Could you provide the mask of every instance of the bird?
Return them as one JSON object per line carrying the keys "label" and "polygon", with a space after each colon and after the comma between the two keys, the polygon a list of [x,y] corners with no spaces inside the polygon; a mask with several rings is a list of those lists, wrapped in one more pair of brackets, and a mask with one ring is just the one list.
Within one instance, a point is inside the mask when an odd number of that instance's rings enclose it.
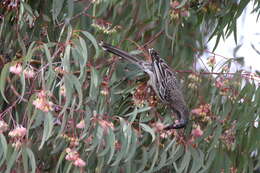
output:
{"label": "bird", "polygon": [[152,48],[148,50],[150,56],[152,61],[148,62],[143,60],[141,60],[130,54],[120,49],[102,41],[99,44],[103,49],[108,52],[118,56],[132,63],[137,65],[140,69],[147,73],[150,79],[149,79],[148,83],[153,89],[163,104],[167,105],[172,111],[176,113],[178,121],[174,123],[165,127],[164,126],[164,130],[177,129],[185,128],[189,121],[189,115],[190,113],[184,98],[180,85],[179,81],[176,74],[169,66],[159,55],[157,51]]}

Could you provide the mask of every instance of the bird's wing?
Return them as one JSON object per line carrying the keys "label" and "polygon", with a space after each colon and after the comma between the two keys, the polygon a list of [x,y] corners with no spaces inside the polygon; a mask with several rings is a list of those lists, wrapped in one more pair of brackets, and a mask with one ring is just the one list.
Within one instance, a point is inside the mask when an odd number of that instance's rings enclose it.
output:
{"label": "bird's wing", "polygon": [[149,52],[151,56],[152,60],[152,68],[154,73],[155,79],[156,84],[159,91],[158,91],[160,95],[158,96],[164,101],[166,101],[164,97],[165,96],[166,88],[169,88],[169,84],[173,85],[170,87],[173,89],[180,89],[179,84],[175,74],[169,66],[165,63],[163,59],[159,57],[158,53],[154,50],[153,49],[149,49]]}

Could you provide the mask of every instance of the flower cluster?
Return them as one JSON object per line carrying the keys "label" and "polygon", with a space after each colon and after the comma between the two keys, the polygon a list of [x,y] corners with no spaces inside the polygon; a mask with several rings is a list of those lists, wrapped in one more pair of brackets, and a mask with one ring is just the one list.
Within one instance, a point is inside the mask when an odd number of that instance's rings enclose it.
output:
{"label": "flower cluster", "polygon": [[196,128],[193,129],[191,133],[193,137],[198,138],[196,137],[201,137],[203,135],[203,131],[202,131],[200,126],[198,125],[197,124]]}
{"label": "flower cluster", "polygon": [[236,133],[235,134],[236,126],[237,122],[235,121],[233,121],[231,125],[231,127],[230,127],[224,131],[224,132],[220,138],[221,140],[226,146],[228,150],[231,150],[234,145],[235,141],[235,137]]}
{"label": "flower cluster", "polygon": [[17,74],[15,75],[20,75],[22,72],[22,65],[19,63],[14,64],[16,65],[10,66],[9,71],[12,73]]}
{"label": "flower cluster", "polygon": [[154,92],[152,92],[152,94],[148,97],[147,102],[148,100],[148,105],[152,107],[157,107],[155,106],[159,103],[158,102],[157,98]]}
{"label": "flower cluster", "polygon": [[191,113],[197,115],[201,118],[202,118],[202,122],[210,122],[211,120],[210,115],[211,109],[211,105],[209,104],[203,104],[205,105],[200,105],[199,108],[196,108],[191,111]]}
{"label": "flower cluster", "polygon": [[2,133],[8,130],[8,125],[5,121],[1,120],[0,121],[0,133]]}
{"label": "flower cluster", "polygon": [[212,13],[217,13],[221,11],[220,5],[216,3],[215,4],[213,0],[211,3],[208,3],[200,9],[203,13],[214,12]]}
{"label": "flower cluster", "polygon": [[35,74],[34,70],[31,68],[27,68],[22,72],[24,72],[25,78],[32,79],[30,78],[34,78]]}
{"label": "flower cluster", "polygon": [[37,98],[33,101],[33,106],[34,104],[36,108],[39,109],[44,112],[48,112],[52,110],[53,110],[53,102],[49,101],[48,99],[48,95],[47,91],[41,90],[43,91],[41,91],[37,94]]}
{"label": "flower cluster", "polygon": [[31,68],[33,67],[29,67],[24,70],[23,69],[21,64],[19,63],[14,64],[16,65],[10,66],[9,71],[14,74],[19,75],[23,72],[25,76],[25,78],[31,79],[32,78],[35,76],[35,73],[33,69]]}
{"label": "flower cluster", "polygon": [[62,75],[66,73],[66,72],[63,68],[58,66],[59,67],[55,67],[54,71]]}
{"label": "flower cluster", "polygon": [[102,119],[98,119],[98,121],[99,125],[103,128],[106,133],[107,133],[109,129],[113,129],[112,130],[114,129],[114,124],[113,123]]}
{"label": "flower cluster", "polygon": [[142,107],[146,104],[144,103],[148,103],[148,105],[152,107],[156,107],[157,103],[158,103],[155,93],[154,94],[153,90],[148,90],[148,87],[146,83],[143,83],[139,85],[136,90],[133,94],[133,98],[134,104],[135,105],[138,107]]}
{"label": "flower cluster", "polygon": [[9,132],[9,136],[13,138],[23,138],[26,134],[27,131],[26,128],[23,127],[23,126],[19,126],[17,127],[13,130]]}
{"label": "flower cluster", "polygon": [[164,127],[163,123],[159,122],[156,122],[152,124],[153,129],[157,132],[158,132],[162,131]]}
{"label": "flower cluster", "polygon": [[98,30],[104,33],[105,34],[109,34],[116,33],[118,29],[121,29],[121,27],[117,25],[117,26],[112,27],[112,24],[102,21],[98,22],[96,22],[91,24],[91,26],[92,26]]}
{"label": "flower cluster", "polygon": [[198,138],[202,136],[203,136],[203,131],[201,129],[200,125],[193,125],[193,129],[191,133],[191,136],[188,141],[188,144],[193,146],[195,148],[199,145],[195,143],[194,143],[196,138]]}
{"label": "flower cluster", "polygon": [[86,162],[85,161],[81,159],[79,154],[75,149],[67,148],[65,149],[67,150],[65,150],[67,154],[65,157],[65,159],[72,162],[73,164],[74,165],[78,167],[82,167],[86,166]]}
{"label": "flower cluster", "polygon": [[76,125],[76,128],[81,129],[83,129],[85,126],[85,122],[86,121],[82,120]]}
{"label": "flower cluster", "polygon": [[27,132],[27,129],[20,125],[18,126],[14,129],[11,131],[10,131],[8,135],[12,138],[13,142],[12,141],[12,146],[16,148],[16,149],[21,147],[24,142],[24,140],[23,139]]}
{"label": "flower cluster", "polygon": [[101,91],[101,95],[106,96],[109,94],[109,79],[106,75],[106,77],[104,77],[103,81],[101,83],[102,90]]}
{"label": "flower cluster", "polygon": [[20,0],[3,0],[5,1],[1,2],[4,8],[8,9],[6,10],[18,9],[18,8],[20,4]]}
{"label": "flower cluster", "polygon": [[200,76],[194,73],[193,73],[189,75],[188,78],[190,82],[189,81],[188,88],[194,89],[197,89],[202,80],[201,80]]}
{"label": "flower cluster", "polygon": [[90,144],[93,140],[93,135],[91,135],[87,137],[84,141],[86,144]]}
{"label": "flower cluster", "polygon": [[61,137],[68,141],[70,144],[69,143],[70,147],[75,147],[79,145],[79,139],[75,137],[71,137],[66,134],[62,134]]}
{"label": "flower cluster", "polygon": [[215,83],[215,87],[219,89],[220,91],[220,95],[225,96],[227,96],[230,100],[234,102],[237,98],[238,94],[236,88],[239,88],[241,85],[241,83],[235,79],[228,77],[225,78],[221,77],[217,79]]}
{"label": "flower cluster", "polygon": [[66,89],[64,85],[61,85],[60,88],[60,94],[65,97],[66,95]]}
{"label": "flower cluster", "polygon": [[156,122],[152,124],[152,126],[155,132],[158,132],[160,134],[160,138],[163,139],[169,138],[171,136],[175,134],[175,130],[168,130],[166,131],[162,129],[166,126],[162,125],[164,124],[160,122]]}
{"label": "flower cluster", "polygon": [[[0,6],[1,10],[2,8],[8,11],[14,11],[17,13],[16,16],[17,20],[19,15],[18,15],[20,7],[21,1],[22,0],[3,0],[1,1],[0,2]],[[34,13],[30,13],[26,11],[28,10],[24,10],[25,12],[23,13],[23,17],[28,24],[31,29],[34,25],[36,19],[35,15],[32,14]]]}
{"label": "flower cluster", "polygon": [[194,114],[201,116],[206,116],[209,112],[210,114],[211,109],[211,105],[209,104],[203,104],[205,105],[200,105],[200,107],[192,110],[191,112]]}
{"label": "flower cluster", "polygon": [[213,57],[209,57],[207,60],[207,63],[209,67],[214,68],[214,67],[216,63],[216,59],[214,55]]}
{"label": "flower cluster", "polygon": [[218,78],[220,79],[216,80],[215,84],[216,88],[219,88],[220,90],[220,95],[225,96],[227,96],[228,95],[229,87],[228,88],[229,80],[228,79]]}
{"label": "flower cluster", "polygon": [[165,139],[169,138],[170,136],[174,136],[176,131],[172,130],[166,130],[168,131],[164,131],[160,134],[160,138]]}
{"label": "flower cluster", "polygon": [[170,5],[172,10],[170,12],[170,17],[174,20],[176,20],[180,18],[181,17],[188,17],[190,16],[190,12],[188,11],[187,7],[176,8],[181,4],[177,1],[172,1]]}

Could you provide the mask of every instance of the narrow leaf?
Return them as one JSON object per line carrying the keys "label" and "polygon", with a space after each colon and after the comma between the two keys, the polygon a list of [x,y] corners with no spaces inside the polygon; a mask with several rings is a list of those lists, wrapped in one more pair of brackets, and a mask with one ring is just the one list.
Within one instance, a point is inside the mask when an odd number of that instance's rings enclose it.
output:
{"label": "narrow leaf", "polygon": [[0,134],[1,151],[3,152],[2,157],[0,163],[0,168],[1,166],[5,160],[7,155],[8,147],[7,146],[7,142],[5,136],[2,134]]}
{"label": "narrow leaf", "polygon": [[73,0],[67,0],[67,4],[68,8],[67,6],[68,10],[68,18],[70,19],[73,15],[74,8],[74,4]]}
{"label": "narrow leaf", "polygon": [[34,154],[31,149],[27,147],[26,150],[28,156],[30,160],[30,162],[31,168],[33,173],[36,171],[36,163],[35,159]]}
{"label": "narrow leaf", "polygon": [[187,169],[191,160],[191,155],[190,151],[186,151],[181,163],[181,165],[179,171],[179,172],[183,172],[184,169]]}
{"label": "narrow leaf", "polygon": [[20,79],[22,86],[22,93],[21,91],[20,98],[22,102],[22,99],[25,93],[25,90],[26,86],[24,73],[22,73],[20,77]]}
{"label": "narrow leaf", "polygon": [[98,49],[99,51],[98,45],[96,40],[93,36],[93,35],[86,31],[82,31],[82,32],[91,42],[94,46],[95,47],[96,53],[95,57],[99,56],[98,55],[98,51],[99,53]]}
{"label": "narrow leaf", "polygon": [[146,124],[140,123],[141,128],[145,131],[151,134],[152,138],[152,143],[155,139],[155,134],[154,130],[147,125]]}
{"label": "narrow leaf", "polygon": [[40,146],[39,145],[39,150],[41,150],[44,144],[49,138],[51,135],[51,134],[53,127],[54,123],[53,125],[53,119],[52,114],[48,112],[46,116],[45,114],[44,125],[44,127],[42,140]]}
{"label": "narrow leaf", "polygon": [[148,157],[147,151],[145,147],[142,147],[142,158],[139,169],[138,169],[137,173],[142,173],[147,165]]}
{"label": "narrow leaf", "polygon": [[53,19],[54,21],[58,19],[57,18],[60,13],[63,6],[64,0],[53,0],[52,6],[53,12],[52,17],[53,15]]}
{"label": "narrow leaf", "polygon": [[1,94],[6,102],[9,103],[5,96],[5,88],[6,80],[8,79],[6,79],[9,74],[9,69],[11,65],[10,63],[6,64],[5,64],[1,72],[0,81],[1,81],[0,84],[0,90]]}
{"label": "narrow leaf", "polygon": [[109,137],[109,142],[108,140],[110,148],[110,153],[109,158],[107,162],[107,164],[111,164],[110,163],[114,155],[115,149],[115,142],[116,138],[115,140],[115,135],[113,131],[111,130],[109,130],[109,135],[108,133]]}
{"label": "narrow leaf", "polygon": [[7,161],[7,167],[5,173],[10,173],[11,170],[15,162],[18,158],[17,158],[19,153],[18,152],[17,150],[13,150],[13,152],[11,156]]}
{"label": "narrow leaf", "polygon": [[78,79],[79,78],[77,78],[73,75],[71,74],[69,74],[64,77],[68,78],[68,82],[71,82],[71,86],[74,86],[78,94],[79,99],[79,103],[77,109],[79,109],[82,104],[83,98],[82,92],[81,85]]}
{"label": "narrow leaf", "polygon": [[23,164],[24,172],[28,172],[28,158],[24,147],[22,150],[22,159],[23,163],[22,161]]}

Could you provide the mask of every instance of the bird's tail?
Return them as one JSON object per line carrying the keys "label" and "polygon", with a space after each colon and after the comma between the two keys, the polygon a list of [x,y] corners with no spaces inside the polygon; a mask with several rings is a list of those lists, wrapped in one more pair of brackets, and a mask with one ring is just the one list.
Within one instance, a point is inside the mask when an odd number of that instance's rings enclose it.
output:
{"label": "bird's tail", "polygon": [[140,60],[126,52],[111,45],[103,42],[102,40],[99,44],[105,51],[112,53],[129,61],[137,65],[141,68],[143,69],[144,67],[145,62],[141,60]]}

